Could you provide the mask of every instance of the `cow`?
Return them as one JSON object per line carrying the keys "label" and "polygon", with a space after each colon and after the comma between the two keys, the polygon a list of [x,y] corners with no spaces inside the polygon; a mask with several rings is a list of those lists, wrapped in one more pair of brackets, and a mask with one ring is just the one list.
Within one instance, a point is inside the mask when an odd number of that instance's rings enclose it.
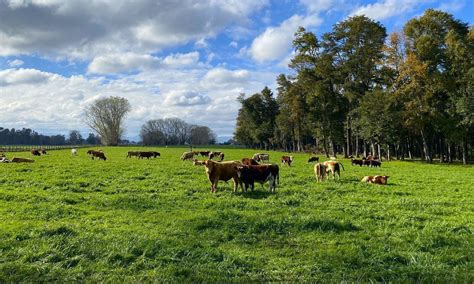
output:
{"label": "cow", "polygon": [[351,158],[351,165],[357,165],[362,166],[363,164],[363,160],[355,159]]}
{"label": "cow", "polygon": [[376,160],[370,160],[369,163],[370,167],[381,167],[381,162]]}
{"label": "cow", "polygon": [[154,153],[153,152],[141,151],[140,153],[139,151],[138,158],[140,159],[145,158],[149,159],[151,157],[156,157]]}
{"label": "cow", "polygon": [[99,152],[103,153],[103,151],[99,149],[100,150],[89,150],[87,151],[87,155],[88,155],[92,156],[94,152]]}
{"label": "cow", "polygon": [[362,165],[365,166],[370,166],[370,160],[368,160],[364,158],[362,161]]}
{"label": "cow", "polygon": [[41,154],[39,150],[33,149],[32,151],[31,149],[31,154],[34,156],[41,156]]}
{"label": "cow", "polygon": [[241,161],[243,165],[259,165],[259,164],[255,159],[249,158],[243,158]]}
{"label": "cow", "polygon": [[316,165],[315,163],[314,170],[315,176],[317,180],[317,182],[323,181],[326,176],[327,172],[327,167],[322,163],[317,163]]}
{"label": "cow", "polygon": [[161,154],[160,153],[156,151],[152,151],[154,158],[155,158],[159,156],[161,156]]}
{"label": "cow", "polygon": [[13,163],[33,163],[34,161],[34,160],[27,158],[25,158],[13,157],[11,161]]}
{"label": "cow", "polygon": [[342,167],[343,171],[344,169],[342,163],[336,161],[330,160],[331,161],[326,161],[323,163],[326,167],[326,171],[327,173],[331,172],[332,175],[334,180],[337,173],[338,179],[340,179],[340,168]]}
{"label": "cow", "polygon": [[41,149],[41,154],[46,155],[47,153],[45,149]]}
{"label": "cow", "polygon": [[140,151],[128,151],[127,154],[127,158],[135,157],[139,157]]}
{"label": "cow", "polygon": [[221,154],[224,154],[222,152],[218,151],[214,152],[210,152],[208,155],[208,157],[209,159],[213,159],[215,157],[220,157]]}
{"label": "cow", "polygon": [[0,163],[10,163],[11,162],[8,158],[4,157],[0,157]]}
{"label": "cow", "polygon": [[241,163],[233,161],[220,162],[216,162],[209,159],[204,161],[205,171],[209,181],[211,182],[211,192],[214,193],[216,192],[218,183],[221,179],[223,181],[227,181],[233,178],[234,186],[234,192],[236,192],[239,184],[243,190],[242,184],[238,176],[237,171],[237,167]]}
{"label": "cow", "polygon": [[194,156],[194,154],[191,150],[191,152],[184,152],[180,158],[183,161],[188,160],[192,160]]}
{"label": "cow", "polygon": [[205,165],[205,161],[200,161],[196,159],[193,160],[193,165],[197,166],[201,166]]}
{"label": "cow", "polygon": [[77,149],[73,148],[71,150],[71,155],[73,156],[77,156]]}
{"label": "cow", "polygon": [[282,156],[281,159],[282,164],[284,165],[286,164],[291,167],[291,164],[293,160],[293,156]]}
{"label": "cow", "polygon": [[308,160],[308,163],[313,162],[319,162],[319,157],[312,156],[312,158],[311,156]]}
{"label": "cow", "polygon": [[[97,159],[102,160],[106,161],[107,159],[105,155],[102,151],[98,151],[90,150],[91,159],[94,160],[94,158],[99,158]],[[89,154],[89,151],[88,152]]]}
{"label": "cow", "polygon": [[388,180],[389,176],[366,176],[360,181],[362,182],[373,183],[375,184],[386,185]]}
{"label": "cow", "polygon": [[269,155],[267,154],[257,153],[253,155],[252,159],[253,159],[259,162],[268,161],[269,161]]}
{"label": "cow", "polygon": [[202,157],[208,157],[210,153],[210,151],[201,151],[199,152]]}
{"label": "cow", "polygon": [[221,163],[224,159],[224,153],[220,153],[219,156],[219,160]]}
{"label": "cow", "polygon": [[274,193],[276,189],[276,185],[277,181],[279,182],[279,169],[278,165],[267,164],[269,165],[245,165],[237,166],[237,174],[241,181],[244,185],[244,190],[246,193],[249,186],[253,192],[254,188],[254,182],[258,182],[262,184],[262,187],[265,182],[269,181],[269,192]]}

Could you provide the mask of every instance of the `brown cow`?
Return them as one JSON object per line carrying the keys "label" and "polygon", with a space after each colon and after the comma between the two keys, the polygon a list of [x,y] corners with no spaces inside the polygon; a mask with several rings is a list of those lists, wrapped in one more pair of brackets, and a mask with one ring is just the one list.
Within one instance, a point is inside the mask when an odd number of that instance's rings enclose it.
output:
{"label": "brown cow", "polygon": [[253,192],[254,189],[254,182],[259,182],[263,185],[266,181],[269,181],[269,191],[274,193],[276,189],[276,181],[279,185],[279,169],[278,165],[268,164],[270,165],[245,165],[237,166],[237,174],[241,181],[244,185],[244,190],[246,193],[249,186]]}
{"label": "brown cow", "polygon": [[[94,158],[99,158],[97,159],[102,160],[106,161],[107,159],[105,155],[102,151],[98,151],[90,150],[91,159],[94,160]],[[88,152],[89,154],[89,151]]]}
{"label": "brown cow", "polygon": [[281,159],[282,164],[284,165],[286,164],[291,167],[291,164],[293,160],[293,156],[282,156]]}
{"label": "brown cow", "polygon": [[317,180],[317,182],[323,181],[326,176],[327,172],[327,170],[326,166],[322,163],[317,163],[316,165],[315,163],[314,170],[315,176]]}
{"label": "brown cow", "polygon": [[34,160],[27,158],[25,158],[13,157],[11,161],[13,163],[30,163],[34,162]]}
{"label": "brown cow", "polygon": [[332,161],[326,161],[323,163],[326,168],[326,172],[331,172],[332,175],[334,180],[337,173],[338,179],[340,179],[340,168],[342,167],[343,171],[344,169],[342,163],[336,161],[330,160]]}
{"label": "brown cow", "polygon": [[40,150],[33,149],[32,151],[31,149],[31,154],[34,156],[41,156]]}
{"label": "brown cow", "polygon": [[243,165],[259,165],[259,163],[255,160],[251,158],[243,158],[241,161]]}
{"label": "brown cow", "polygon": [[313,162],[319,162],[319,157],[312,156],[312,158],[311,156],[308,160],[308,163]]}
{"label": "brown cow", "polygon": [[375,184],[386,185],[388,180],[389,176],[366,176],[360,181],[363,182],[373,183]]}
{"label": "brown cow", "polygon": [[239,178],[237,174],[237,167],[241,164],[235,161],[217,162],[208,159],[204,163],[206,173],[208,178],[211,183],[211,192],[215,193],[217,189],[218,182],[219,180],[226,181],[233,179],[234,185],[234,192],[236,192],[239,184],[243,190],[243,188]]}

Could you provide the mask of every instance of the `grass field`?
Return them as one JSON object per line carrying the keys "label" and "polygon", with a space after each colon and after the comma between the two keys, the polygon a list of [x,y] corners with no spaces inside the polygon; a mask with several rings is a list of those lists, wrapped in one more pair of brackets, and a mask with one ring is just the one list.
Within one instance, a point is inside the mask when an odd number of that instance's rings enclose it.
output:
{"label": "grass field", "polygon": [[[201,281],[325,280],[338,281],[387,281],[392,280],[438,282],[474,282],[474,166],[425,164],[413,162],[388,162],[377,168],[351,166],[349,160],[341,160],[345,168],[340,182],[328,181],[316,184],[312,165],[306,164],[307,154],[296,154],[294,167],[280,167],[280,184],[275,195],[256,184],[256,191],[249,193],[232,193],[232,182],[219,184],[218,193],[212,194],[203,168],[178,159],[184,148],[153,148],[161,152],[161,158],[150,160],[126,159],[126,152],[132,148],[103,148],[108,157],[107,161],[93,161],[85,155],[86,149],[80,149],[78,157],[71,157],[69,150],[52,151],[46,156],[37,157],[34,164],[0,164],[0,282],[102,280],[134,282],[146,280]],[[361,176],[383,174],[391,176],[387,187],[360,183]],[[241,149],[224,149],[227,160],[251,156],[256,151]],[[272,161],[276,162],[281,152],[269,152]],[[15,153],[14,156],[31,157],[30,153]]]}

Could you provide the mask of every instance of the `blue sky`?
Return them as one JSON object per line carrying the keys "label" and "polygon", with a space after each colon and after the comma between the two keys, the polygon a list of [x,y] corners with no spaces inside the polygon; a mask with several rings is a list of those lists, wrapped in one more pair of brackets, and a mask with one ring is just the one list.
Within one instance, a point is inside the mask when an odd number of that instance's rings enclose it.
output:
{"label": "blue sky", "polygon": [[298,26],[303,26],[319,35],[330,30],[334,24],[352,15],[364,14],[382,23],[389,32],[400,31],[407,20],[420,15],[428,8],[436,8],[451,13],[457,18],[472,25],[474,17],[474,0],[445,1],[425,0],[380,0],[376,1],[322,0],[277,1],[263,0],[209,0],[155,1],[151,0],[129,1],[80,1],[36,0],[22,1],[0,0],[0,103],[4,110],[0,114],[0,126],[17,128],[28,127],[45,134],[64,134],[73,129],[80,130],[85,135],[90,131],[81,119],[84,107],[98,98],[113,95],[127,97],[134,108],[126,120],[126,137],[137,141],[140,126],[149,119],[179,117],[190,123],[207,125],[217,133],[221,141],[232,136],[239,104],[235,100],[240,93],[252,94],[261,90],[265,86],[275,87],[275,79],[278,74],[292,72],[286,67],[292,53],[291,41]]}

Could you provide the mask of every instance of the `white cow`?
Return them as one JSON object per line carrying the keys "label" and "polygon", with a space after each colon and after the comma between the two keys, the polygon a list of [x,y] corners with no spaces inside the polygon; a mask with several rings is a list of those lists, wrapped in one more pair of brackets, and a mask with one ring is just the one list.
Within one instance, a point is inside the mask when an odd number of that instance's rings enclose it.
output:
{"label": "white cow", "polygon": [[77,154],[77,149],[73,148],[72,150],[71,148],[71,155],[76,156]]}

